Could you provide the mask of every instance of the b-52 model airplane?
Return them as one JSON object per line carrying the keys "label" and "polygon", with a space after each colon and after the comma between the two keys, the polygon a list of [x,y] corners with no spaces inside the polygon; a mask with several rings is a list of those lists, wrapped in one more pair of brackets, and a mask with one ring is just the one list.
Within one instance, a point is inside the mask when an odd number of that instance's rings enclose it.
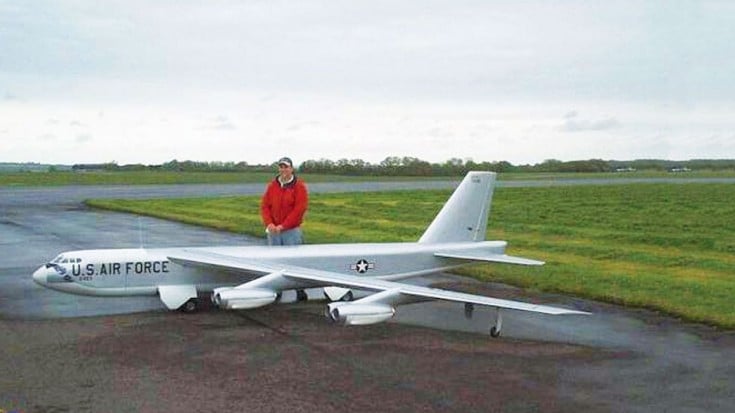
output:
{"label": "b-52 model airplane", "polygon": [[[158,295],[166,308],[193,311],[199,306],[198,295],[210,293],[212,301],[221,308],[235,310],[256,308],[279,301],[283,291],[296,289],[298,300],[306,299],[305,288],[324,287],[325,296],[331,300],[324,311],[328,319],[348,325],[365,325],[385,321],[394,316],[396,305],[433,299],[464,303],[466,312],[470,315],[475,305],[495,307],[496,319],[490,330],[491,336],[498,337],[502,324],[500,308],[555,315],[568,314],[589,314],[580,311],[488,297],[408,284],[398,281],[451,269],[474,262],[539,265],[543,262],[504,254],[506,241],[485,241],[486,231],[496,174],[491,172],[469,172],[418,241],[414,243],[325,244],[290,246],[261,246],[85,250],[64,252],[33,273],[33,280],[42,286],[69,293],[96,296],[123,296]],[[352,289],[371,291],[370,295],[353,301]]]}

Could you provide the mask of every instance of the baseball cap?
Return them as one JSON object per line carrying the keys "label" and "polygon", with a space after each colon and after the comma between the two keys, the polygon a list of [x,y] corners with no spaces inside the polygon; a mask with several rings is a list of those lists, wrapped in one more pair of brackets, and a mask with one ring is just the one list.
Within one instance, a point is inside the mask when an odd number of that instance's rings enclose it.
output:
{"label": "baseball cap", "polygon": [[278,160],[278,165],[280,165],[284,164],[290,166],[288,167],[293,167],[293,163],[291,159],[288,157],[283,157]]}

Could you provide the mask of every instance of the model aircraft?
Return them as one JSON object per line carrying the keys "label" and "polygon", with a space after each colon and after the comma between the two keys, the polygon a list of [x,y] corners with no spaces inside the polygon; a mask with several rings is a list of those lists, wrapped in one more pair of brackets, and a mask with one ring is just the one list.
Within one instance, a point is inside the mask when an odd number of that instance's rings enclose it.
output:
{"label": "model aircraft", "polygon": [[[491,172],[469,172],[416,243],[401,243],[323,244],[291,246],[262,246],[85,250],[64,252],[33,273],[33,280],[42,286],[67,293],[98,296],[122,296],[157,295],[168,309],[196,310],[200,304],[198,296],[211,293],[211,300],[220,308],[234,310],[257,308],[279,301],[284,290],[297,290],[297,300],[306,300],[305,288],[324,287],[325,296],[333,302],[326,305],[325,313],[328,319],[348,325],[365,325],[385,321],[393,317],[396,305],[434,299],[464,303],[466,312],[470,314],[475,304],[497,308],[496,318],[490,329],[491,336],[498,337],[502,326],[500,308],[555,315],[568,314],[589,314],[580,311],[488,297],[408,284],[398,281],[451,269],[474,262],[539,265],[544,262],[505,255],[506,241],[484,241],[496,175]],[[352,289],[365,290],[373,293],[363,298],[352,301]]]}

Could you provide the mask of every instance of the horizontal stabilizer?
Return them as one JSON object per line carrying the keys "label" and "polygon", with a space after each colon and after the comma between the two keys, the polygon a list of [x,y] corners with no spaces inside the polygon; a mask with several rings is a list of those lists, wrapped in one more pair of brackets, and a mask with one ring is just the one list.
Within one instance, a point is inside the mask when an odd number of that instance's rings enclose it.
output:
{"label": "horizontal stabilizer", "polygon": [[453,252],[449,253],[441,252],[436,252],[434,255],[438,257],[449,258],[473,261],[491,262],[511,264],[534,266],[544,265],[544,262],[520,257],[511,256],[504,254],[486,254],[476,251],[472,251],[470,252]]}

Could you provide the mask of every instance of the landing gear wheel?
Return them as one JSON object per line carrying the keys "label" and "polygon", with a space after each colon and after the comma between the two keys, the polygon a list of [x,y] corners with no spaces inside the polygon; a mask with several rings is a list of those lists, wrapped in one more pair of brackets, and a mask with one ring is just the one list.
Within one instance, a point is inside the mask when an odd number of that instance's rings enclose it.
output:
{"label": "landing gear wheel", "polygon": [[199,308],[200,306],[197,298],[192,298],[185,302],[179,309],[180,311],[186,313],[191,313],[196,312]]}
{"label": "landing gear wheel", "polygon": [[296,290],[296,298],[298,302],[305,301],[309,300],[308,299],[308,296],[305,291],[300,289],[301,290]]}
{"label": "landing gear wheel", "polygon": [[466,319],[472,319],[473,314],[474,310],[474,304],[470,303],[465,303],[464,310],[464,314]]}
{"label": "landing gear wheel", "polygon": [[496,319],[495,323],[496,324],[491,327],[490,332],[491,337],[496,338],[500,336],[501,335],[502,323],[502,316],[500,310],[500,308],[496,308]]}

